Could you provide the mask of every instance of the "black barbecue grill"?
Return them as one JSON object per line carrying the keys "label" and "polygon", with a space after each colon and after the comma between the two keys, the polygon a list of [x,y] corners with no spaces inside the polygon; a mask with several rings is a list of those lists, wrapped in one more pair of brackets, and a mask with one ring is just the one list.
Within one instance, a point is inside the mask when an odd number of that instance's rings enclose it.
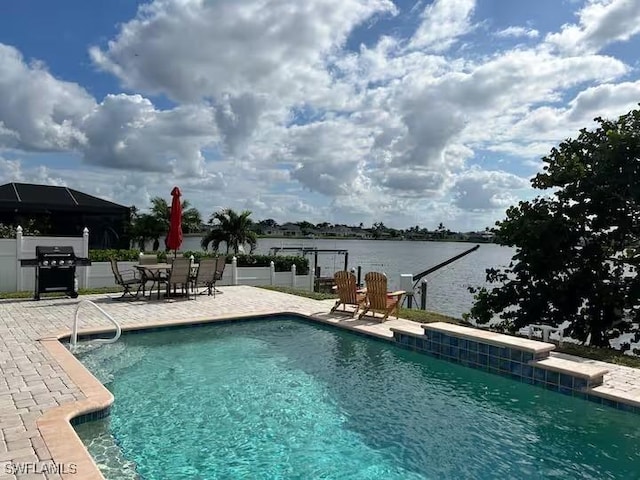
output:
{"label": "black barbecue grill", "polygon": [[32,259],[21,259],[21,266],[26,267],[35,267],[35,286],[34,299],[39,300],[41,293],[56,292],[65,292],[69,297],[76,298],[78,295],[76,288],[76,266],[88,266],[92,264],[88,258],[76,257],[72,246],[36,246],[36,258]]}

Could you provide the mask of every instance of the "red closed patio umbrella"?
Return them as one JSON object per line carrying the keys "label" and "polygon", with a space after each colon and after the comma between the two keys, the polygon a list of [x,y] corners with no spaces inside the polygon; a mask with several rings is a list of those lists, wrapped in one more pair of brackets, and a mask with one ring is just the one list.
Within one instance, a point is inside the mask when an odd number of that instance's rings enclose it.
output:
{"label": "red closed patio umbrella", "polygon": [[180,248],[183,240],[182,223],[182,209],[180,197],[181,197],[181,193],[178,187],[176,185],[171,192],[172,197],[172,201],[170,213],[170,225],[166,243],[168,250],[174,250],[174,258],[177,254],[177,250]]}

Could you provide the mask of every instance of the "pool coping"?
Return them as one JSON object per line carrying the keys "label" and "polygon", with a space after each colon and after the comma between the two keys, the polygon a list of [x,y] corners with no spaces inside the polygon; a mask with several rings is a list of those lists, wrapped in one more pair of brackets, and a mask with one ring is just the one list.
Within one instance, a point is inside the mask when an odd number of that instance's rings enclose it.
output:
{"label": "pool coping", "polygon": [[[65,346],[62,341],[71,337],[72,333],[68,328],[42,337],[38,340],[52,357],[62,368],[85,396],[85,399],[61,405],[45,411],[36,422],[46,447],[57,464],[75,464],[83,474],[83,480],[105,479],[95,462],[73,427],[73,419],[98,412],[96,419],[101,417],[99,412],[108,412],[115,399],[111,393]],[[370,325],[355,324],[351,325],[343,323],[342,319],[324,318],[320,312],[311,314],[293,310],[264,309],[241,314],[227,313],[220,315],[211,315],[175,320],[148,322],[124,325],[121,329],[123,333],[147,330],[196,327],[210,324],[223,323],[284,315],[296,316],[301,319],[338,328],[394,345],[394,330],[413,336],[424,332],[423,326],[417,323],[409,328],[400,328],[388,326],[384,329],[372,330]],[[113,326],[78,330],[78,337],[89,337],[107,333],[113,333]],[[592,392],[620,403],[638,404],[632,400],[609,392],[604,393]],[[76,475],[61,472],[62,479],[78,479]],[[383,321],[373,325],[384,325]],[[536,342],[542,345],[551,345],[541,342]],[[550,347],[544,346],[543,351]]]}
{"label": "pool coping", "polygon": [[542,354],[550,352],[555,349],[555,345],[550,343],[507,335],[497,332],[448,323],[440,322],[436,322],[428,324],[422,324],[421,327],[426,335],[430,331],[438,331],[446,333],[454,334],[459,337],[477,341],[481,340],[486,343],[502,347],[516,347],[521,350],[530,352],[534,354]]}
{"label": "pool coping", "polygon": [[550,353],[556,348],[553,344],[511,336],[499,333],[440,322],[420,325],[424,332],[420,334],[413,332],[409,332],[401,328],[391,327],[390,331],[417,338],[428,338],[428,334],[435,331],[456,336],[456,337],[499,347],[513,348],[533,354],[533,359],[527,363],[533,366],[541,366],[546,369],[586,379],[592,381],[602,378],[609,371],[601,367],[588,364],[581,364],[570,360],[549,356],[540,357],[539,355],[545,355]]}
{"label": "pool coping", "polygon": [[[36,425],[53,460],[60,465],[75,465],[75,471],[83,471],[83,479],[89,480],[98,479],[104,479],[94,460],[76,433],[71,423],[72,419],[81,415],[110,408],[114,400],[113,395],[82,364],[57,338],[48,337],[39,340],[46,350],[62,368],[85,396],[85,399],[58,406],[44,412],[36,421]],[[63,471],[60,476],[64,479],[69,478],[77,478],[76,474],[67,474]]]}

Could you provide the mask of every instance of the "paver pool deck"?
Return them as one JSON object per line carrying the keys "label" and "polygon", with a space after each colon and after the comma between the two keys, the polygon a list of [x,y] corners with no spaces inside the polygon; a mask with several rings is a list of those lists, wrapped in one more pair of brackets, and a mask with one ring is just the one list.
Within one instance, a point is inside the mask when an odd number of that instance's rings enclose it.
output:
{"label": "paver pool deck", "polygon": [[[136,325],[184,322],[257,314],[256,315],[286,312],[312,316],[322,321],[388,338],[393,336],[391,328],[400,329],[419,334],[423,332],[420,324],[401,319],[392,319],[382,323],[371,319],[355,320],[341,313],[329,314],[333,301],[320,301],[247,286],[221,287],[223,293],[215,297],[201,296],[195,301],[177,299],[168,301],[113,301],[106,295],[83,296],[78,299],[28,300],[0,300],[0,479],[61,479],[60,474],[35,472],[11,473],[12,465],[43,464],[55,462],[43,438],[37,422],[42,415],[57,407],[85,400],[85,394],[40,340],[70,332],[76,307],[80,300],[91,300],[111,315],[124,327]],[[596,361],[552,353],[552,355],[607,368],[604,383],[595,389],[603,395],[627,399],[640,405],[640,370]],[[98,310],[88,305],[81,307],[80,330],[108,328],[112,325]],[[65,478],[96,479],[94,471],[78,472]]]}

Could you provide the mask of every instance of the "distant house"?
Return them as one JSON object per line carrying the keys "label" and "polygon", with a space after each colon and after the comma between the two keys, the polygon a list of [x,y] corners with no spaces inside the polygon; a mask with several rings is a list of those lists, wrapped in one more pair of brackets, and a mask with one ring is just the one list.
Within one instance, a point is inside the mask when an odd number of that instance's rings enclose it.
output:
{"label": "distant house", "polygon": [[495,237],[495,234],[492,232],[488,232],[486,231],[481,233],[482,238],[486,240],[487,241],[493,241]]}
{"label": "distant house", "polygon": [[333,228],[333,235],[337,236],[341,236],[345,237],[354,235],[354,232],[352,228],[345,225],[335,225]]}
{"label": "distant house", "polygon": [[463,234],[460,234],[461,238],[468,241],[489,243],[494,241],[495,236],[493,232],[483,231],[474,231],[472,232],[467,232]]}
{"label": "distant house", "polygon": [[7,225],[26,225],[31,219],[43,230],[43,234],[57,236],[81,236],[85,226],[89,229],[89,247],[93,249],[104,248],[129,248],[127,230],[130,220],[130,208],[66,187],[19,183],[9,183],[0,186],[0,223]]}
{"label": "distant house", "polygon": [[279,227],[279,235],[286,236],[302,236],[302,231],[299,225],[289,222],[284,224]]}
{"label": "distant house", "polygon": [[354,229],[354,235],[359,238],[362,239],[371,239],[374,237],[373,236],[370,232],[363,229]]}

